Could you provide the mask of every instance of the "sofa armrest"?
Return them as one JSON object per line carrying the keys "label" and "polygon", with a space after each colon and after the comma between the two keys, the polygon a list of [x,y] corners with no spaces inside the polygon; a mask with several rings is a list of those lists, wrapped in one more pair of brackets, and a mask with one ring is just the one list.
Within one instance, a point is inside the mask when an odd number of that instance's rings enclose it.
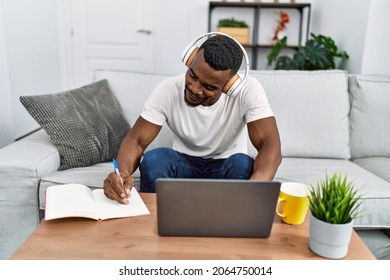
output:
{"label": "sofa armrest", "polygon": [[0,149],[0,238],[1,242],[0,251],[0,259],[8,258],[30,234],[39,222],[38,191],[40,179],[45,176],[57,170],[60,165],[60,159],[58,151],[45,132],[41,130],[32,135]]}

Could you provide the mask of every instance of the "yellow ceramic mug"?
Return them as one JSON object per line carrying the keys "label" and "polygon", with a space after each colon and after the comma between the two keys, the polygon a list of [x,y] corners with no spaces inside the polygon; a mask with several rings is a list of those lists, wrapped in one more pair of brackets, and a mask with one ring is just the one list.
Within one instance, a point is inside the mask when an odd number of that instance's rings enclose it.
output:
{"label": "yellow ceramic mug", "polygon": [[280,216],[285,223],[294,225],[298,225],[303,223],[305,219],[309,205],[309,197],[307,185],[303,184],[294,182],[285,182],[287,183],[282,183],[279,196],[278,201],[276,208],[276,214]]}

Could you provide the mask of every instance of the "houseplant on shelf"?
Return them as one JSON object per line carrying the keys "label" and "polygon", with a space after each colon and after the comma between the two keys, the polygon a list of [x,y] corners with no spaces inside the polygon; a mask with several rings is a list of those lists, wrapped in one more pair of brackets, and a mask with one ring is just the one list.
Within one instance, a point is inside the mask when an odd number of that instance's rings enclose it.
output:
{"label": "houseplant on shelf", "polygon": [[221,32],[227,34],[236,39],[239,43],[244,44],[248,44],[249,42],[249,28],[248,24],[244,21],[237,20],[233,18],[226,18],[224,19],[220,19],[217,26],[218,28],[218,32]]}
{"label": "houseplant on shelf", "polygon": [[358,213],[359,207],[361,204],[361,196],[355,188],[352,182],[348,182],[347,176],[342,176],[337,172],[330,176],[326,175],[325,179],[320,179],[315,186],[311,185],[309,189],[310,197],[310,202],[309,206],[311,211],[310,222],[310,238],[309,247],[315,253],[323,257],[335,259],[342,258],[347,255],[349,244],[351,238],[353,225],[353,220]]}
{"label": "houseplant on shelf", "polygon": [[284,55],[280,55],[281,51],[287,47],[287,37],[277,41],[267,56],[268,66],[274,65],[274,70],[321,70],[334,69],[339,68],[337,61],[341,63],[340,64],[350,57],[346,51],[340,51],[332,38],[322,35],[316,35],[312,33],[310,39],[306,41],[305,47],[299,46],[295,54],[291,57]]}

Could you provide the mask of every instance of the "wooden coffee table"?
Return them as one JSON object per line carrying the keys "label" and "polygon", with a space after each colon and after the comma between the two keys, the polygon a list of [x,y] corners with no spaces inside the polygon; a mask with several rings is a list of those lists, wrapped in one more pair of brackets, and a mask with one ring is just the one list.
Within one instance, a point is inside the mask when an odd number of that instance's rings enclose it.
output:
{"label": "wooden coffee table", "polygon": [[[11,259],[54,259],[58,260],[63,259],[73,260],[86,259],[96,260],[101,259],[107,260],[112,259],[133,259],[142,260],[146,259],[191,260],[197,259],[206,260],[216,259],[220,260],[233,259],[264,259],[268,260],[281,259],[323,259],[310,251],[309,246],[309,216],[303,225],[295,226],[285,224],[276,215],[270,238],[265,239],[257,238],[242,238],[162,237],[157,234],[156,207],[156,194],[140,193],[151,213],[150,215],[97,222],[93,220],[77,218],[72,218],[48,221],[43,222],[12,256]],[[357,234],[353,232],[348,254],[344,259],[376,259]]]}

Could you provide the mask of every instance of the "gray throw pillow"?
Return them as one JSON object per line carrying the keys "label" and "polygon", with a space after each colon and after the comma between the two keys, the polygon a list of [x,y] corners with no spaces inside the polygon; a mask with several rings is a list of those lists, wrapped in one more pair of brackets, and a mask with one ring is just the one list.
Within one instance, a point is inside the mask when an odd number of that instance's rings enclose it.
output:
{"label": "gray throw pillow", "polygon": [[21,96],[20,101],[31,115],[43,128],[47,133],[58,149],[61,162],[59,170],[63,170],[76,167],[81,167],[111,160],[115,157],[122,141],[130,129],[130,126],[122,114],[119,103],[110,89],[107,80],[101,80],[77,89],[55,94],[27,96]]}

